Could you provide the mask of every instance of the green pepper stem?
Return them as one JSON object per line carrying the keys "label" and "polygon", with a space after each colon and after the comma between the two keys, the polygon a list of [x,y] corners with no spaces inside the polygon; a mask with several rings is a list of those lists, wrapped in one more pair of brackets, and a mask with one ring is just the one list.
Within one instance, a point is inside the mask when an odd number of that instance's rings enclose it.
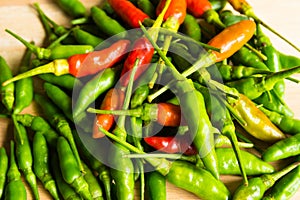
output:
{"label": "green pepper stem", "polygon": [[245,46],[253,52],[260,58],[263,60],[267,60],[268,58],[263,54],[255,48],[250,45],[249,43],[245,43]]}
{"label": "green pepper stem", "polygon": [[20,144],[23,145],[24,143],[23,138],[21,134],[21,130],[20,129],[16,118],[14,114],[11,116],[15,127],[20,141]]}
{"label": "green pepper stem", "polygon": [[125,116],[140,117],[142,115],[142,111],[141,108],[134,109],[128,110],[102,110],[93,108],[89,108],[88,107],[87,112],[99,114],[104,114],[121,115]]}
{"label": "green pepper stem", "polygon": [[58,59],[46,64],[30,70],[16,76],[10,79],[9,79],[2,83],[2,86],[5,86],[11,83],[25,78],[30,77],[41,74],[52,73],[53,73],[57,76],[70,73],[69,72],[69,65],[67,60],[65,59]]}
{"label": "green pepper stem", "polygon": [[123,157],[132,158],[163,158],[176,160],[178,159],[195,163],[197,159],[197,155],[185,156],[187,155],[178,154],[160,153],[145,153],[141,154],[137,153],[133,153],[135,154],[127,154],[123,155]]}

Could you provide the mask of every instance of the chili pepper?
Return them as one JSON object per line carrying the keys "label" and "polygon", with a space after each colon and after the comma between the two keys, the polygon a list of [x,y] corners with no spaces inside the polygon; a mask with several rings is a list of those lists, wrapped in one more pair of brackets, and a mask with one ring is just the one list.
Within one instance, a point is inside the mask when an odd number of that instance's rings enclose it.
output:
{"label": "chili pepper", "polygon": [[[153,47],[147,38],[147,37],[143,36],[135,40],[135,41],[131,50],[124,63],[123,68],[121,73],[121,77],[120,81],[122,86],[126,86],[128,84],[130,73],[127,73],[132,70],[136,60],[137,59],[139,60],[138,69],[135,76],[135,80],[147,69],[154,53],[154,49]],[[170,5],[170,1],[167,1],[163,9],[158,16],[154,23],[150,29],[148,29],[148,35],[150,35],[151,39],[155,41],[157,40],[158,36],[159,27],[160,27],[163,21],[165,13],[166,13],[169,5]],[[125,9],[125,4],[123,5]],[[125,1],[123,2],[127,2],[129,1]],[[118,1],[114,2],[115,3]]]}
{"label": "chili pepper", "polygon": [[120,16],[123,21],[131,27],[134,28],[138,28],[140,27],[139,22],[143,23],[144,21],[145,20],[150,18],[148,15],[134,5],[134,4],[127,0],[109,0],[108,2],[117,14],[118,15]]}
{"label": "chili pepper", "polygon": [[299,57],[291,55],[286,54],[277,50],[277,52],[279,55],[280,60],[282,68],[284,69],[291,68],[296,66],[300,66],[300,61]]}
{"label": "chili pepper", "polygon": [[77,42],[82,45],[89,45],[93,46],[93,48],[97,47],[100,43],[104,41],[104,39],[98,37],[87,32],[83,30],[78,27],[73,29],[72,28],[72,32]]}
{"label": "chili pepper", "polygon": [[279,127],[279,129],[283,131],[284,133],[294,135],[298,133],[299,133],[300,127],[300,120],[292,117],[283,115],[274,111],[269,110],[262,106],[259,106],[259,109],[263,111],[274,124]]}
{"label": "chili pepper", "polygon": [[59,164],[61,171],[63,179],[74,188],[77,193],[84,199],[92,199],[91,195],[89,191],[89,186],[85,180],[82,174],[77,160],[73,153],[73,152],[68,142],[63,136],[59,136],[59,137],[57,141],[57,151],[59,160]]}
{"label": "chili pepper", "polygon": [[47,95],[53,102],[58,108],[60,108],[67,118],[72,121],[73,120],[72,111],[72,99],[62,90],[58,87],[49,83],[45,82],[43,85],[43,89],[44,88]]}
{"label": "chili pepper", "polygon": [[6,151],[4,147],[0,147],[0,167],[1,165],[0,172],[0,198],[1,198],[5,187],[4,187],[6,182],[6,178],[8,167],[8,157]]}
{"label": "chili pepper", "polygon": [[[12,82],[11,84],[7,84],[6,86],[1,85],[3,86],[0,87],[1,91],[1,100],[6,109],[10,112],[12,111],[15,99],[14,93],[15,89],[15,86]],[[1,56],[0,57],[0,68],[1,74],[0,79],[0,83],[3,83],[13,77],[12,72],[5,59]]]}
{"label": "chili pepper", "polygon": [[49,152],[45,138],[41,132],[39,132],[34,134],[33,139],[33,144],[32,148],[33,156],[33,166],[34,172],[37,177],[42,183],[45,189],[50,193],[52,197],[56,200],[60,199],[56,184],[52,176],[50,168]]}
{"label": "chili pepper", "polygon": [[[111,176],[115,183],[116,187],[116,195],[118,199],[134,199],[134,166],[132,160],[129,158],[124,158],[123,155],[128,154],[129,150],[120,144],[118,143],[114,143],[110,150],[111,150],[109,155],[110,157],[109,163],[111,167]],[[130,97],[132,92],[133,83],[139,62],[139,59],[137,58],[134,64],[133,69],[130,74],[128,85],[126,89],[125,97],[123,102],[122,109],[128,109],[130,101]],[[122,141],[126,141],[127,133],[125,127],[125,116],[119,116],[116,127],[114,128],[113,133]],[[98,128],[102,131],[104,130],[101,127]]]}
{"label": "chili pepper", "polygon": [[93,19],[93,20],[99,29],[104,33],[109,36],[119,35],[119,37],[123,38],[127,35],[126,33],[126,29],[117,21],[107,15],[104,10],[95,6],[92,6],[91,9],[91,15]]}
{"label": "chili pepper", "polygon": [[63,199],[70,200],[74,200],[72,199],[78,200],[82,199],[70,185],[64,179],[61,172],[60,166],[58,165],[59,161],[56,150],[55,152],[51,152],[51,166],[53,170],[54,177],[59,191]]}
{"label": "chili pepper", "polygon": [[54,47],[50,48],[44,48],[36,46],[32,44],[31,44],[22,38],[11,31],[6,29],[6,33],[7,32],[24,44],[32,53],[36,55],[38,59],[47,59],[51,60],[60,59],[64,59],[69,57],[73,55],[86,53],[91,52],[95,49],[92,46],[88,45],[55,45]]}
{"label": "chili pepper", "polygon": [[284,176],[279,180],[275,184],[272,188],[270,192],[267,196],[263,198],[263,200],[280,199],[291,199],[298,190],[299,190],[300,186],[300,180],[299,182],[300,174],[300,168],[299,166],[297,167]]}
{"label": "chili pepper", "polygon": [[267,142],[271,142],[271,143],[285,138],[285,136],[270,120],[263,112],[259,110],[253,102],[246,96],[242,94],[240,94],[238,99],[232,106],[246,122],[246,124],[242,125],[245,130],[253,136],[259,139]]}
{"label": "chili pepper", "polygon": [[152,200],[165,200],[167,199],[166,186],[166,178],[156,171],[151,171],[146,174],[146,179],[149,192],[149,195]]}
{"label": "chili pepper", "polygon": [[81,77],[89,75],[95,74],[104,69],[109,68],[121,60],[126,52],[129,45],[129,40],[120,40],[111,46],[105,49],[89,53],[73,55],[67,59],[58,59],[45,65],[35,68],[22,74],[16,76],[2,84],[2,85],[6,85],[14,81],[24,78],[40,74],[49,73],[53,73],[58,76],[69,73],[77,77]]}
{"label": "chili pepper", "polygon": [[[81,147],[80,149],[80,153],[82,153],[82,159],[83,157],[90,168],[98,173],[98,177],[101,182],[102,182],[104,186],[105,194],[106,199],[110,200],[111,198],[111,178],[110,174],[109,167],[100,162],[99,159],[95,158],[91,153],[95,149],[91,150],[92,149],[88,150],[84,144],[83,141],[87,141],[86,142],[91,144],[94,139],[87,134],[83,134],[79,135],[77,131],[73,130],[74,139],[75,139],[77,145]],[[96,150],[98,150],[98,146],[97,145]]]}
{"label": "chili pepper", "polygon": [[233,196],[233,199],[251,199],[255,200],[256,199],[258,200],[262,198],[267,189],[271,188],[277,180],[298,166],[300,163],[298,162],[299,163],[294,163],[283,169],[277,172],[270,174],[265,174],[259,177],[255,177],[250,179],[249,181],[249,185],[248,186],[242,185],[239,186],[236,190]]}
{"label": "chili pepper", "polygon": [[279,141],[267,148],[266,151],[263,152],[262,156],[263,160],[268,161],[273,161],[282,159],[297,155],[300,153],[299,142],[300,135],[299,133],[292,136]]}
{"label": "chili pepper", "polygon": [[[124,100],[124,92],[121,90],[117,88],[111,88],[106,94],[101,104],[100,109],[107,110],[112,110],[119,109],[121,106]],[[110,130],[113,126],[115,121],[115,116],[111,114],[97,114],[95,118],[93,129],[93,138],[100,138],[106,136],[98,130],[100,129],[98,127],[100,126],[106,130]]]}
{"label": "chili pepper", "polygon": [[186,14],[184,21],[181,26],[180,29],[182,33],[194,39],[195,40],[200,41],[201,39],[201,30],[200,26],[197,21],[196,18],[189,14]]}
{"label": "chili pepper", "polygon": [[237,14],[238,15],[234,14],[231,10],[223,10],[222,12],[221,10],[220,17],[221,21],[223,22],[225,26],[229,26],[243,20],[249,20],[249,17],[245,16],[247,15]]}
{"label": "chili pepper", "polygon": [[139,105],[144,104],[142,103],[146,100],[149,93],[149,89],[150,90],[148,85],[142,85],[140,86],[135,90],[131,99],[131,108],[135,108]]}
{"label": "chili pepper", "polygon": [[88,184],[89,186],[89,190],[91,194],[92,198],[92,199],[97,200],[102,200],[104,199],[102,194],[102,190],[100,185],[98,181],[89,167],[83,162],[82,162],[86,173],[84,174],[84,178]]}
{"label": "chili pepper", "polygon": [[79,167],[82,172],[84,172],[76,145],[74,139],[71,129],[70,125],[63,113],[50,101],[45,97],[41,95],[36,93],[34,96],[34,99],[37,103],[42,108],[43,112],[50,123],[53,127],[55,127],[59,134],[63,136],[67,139],[70,144],[72,150],[77,161]]}
{"label": "chili pepper", "polygon": [[57,76],[53,74],[48,73],[46,74],[40,74],[39,77],[40,78],[45,81],[53,84],[71,91],[73,90],[73,87],[82,87],[82,84],[80,80],[70,74],[60,75],[62,76]]}
{"label": "chili pepper", "polygon": [[[275,72],[269,75],[267,75],[263,77],[251,77],[225,83],[229,86],[236,88],[239,92],[245,94],[248,98],[253,99],[255,99],[259,97],[263,92],[268,91],[274,88],[274,86],[277,82],[282,80],[287,77],[288,77],[293,74],[298,72],[300,69],[300,67],[295,67],[290,69],[279,71],[281,72]],[[250,91],[249,88],[253,88]]]}
{"label": "chili pepper", "polygon": [[[160,173],[165,176],[167,181],[168,181],[176,186],[191,192],[197,196],[202,199],[229,199],[230,193],[224,184],[220,181],[215,178],[211,173],[206,170],[199,168],[192,164],[188,162],[176,161],[172,162],[163,158],[159,158],[147,157],[146,153],[133,146],[126,142],[121,140],[119,137],[103,129],[101,129],[106,135],[115,141],[119,143],[133,152],[142,154],[146,155],[145,159]],[[212,187],[207,188],[206,185],[210,185]],[[187,180],[186,177],[191,177]]]}
{"label": "chili pepper", "polygon": [[254,11],[251,5],[245,0],[228,0],[228,1],[234,9],[243,14],[244,14],[249,17],[253,18],[257,23],[261,24],[276,35],[282,39],[298,51],[300,51],[300,49],[293,44],[281,35],[268,25],[261,20],[254,12]]}
{"label": "chili pepper", "polygon": [[38,192],[38,188],[36,179],[36,175],[34,173],[32,168],[33,164],[33,158],[31,150],[31,148],[27,134],[27,132],[24,126],[15,121],[14,126],[15,124],[14,134],[14,138],[16,145],[16,154],[17,164],[20,170],[24,173],[26,181],[28,182],[31,189],[33,193],[35,199],[40,199],[39,193]]}
{"label": "chili pepper", "polygon": [[137,6],[152,19],[156,18],[155,17],[155,8],[153,4],[150,0],[138,0],[137,2]]}
{"label": "chili pepper", "polygon": [[15,115],[15,119],[24,126],[28,127],[32,130],[37,133],[42,133],[46,139],[47,143],[52,147],[50,148],[56,148],[56,142],[58,137],[58,133],[54,130],[52,128],[48,122],[43,118],[39,116],[34,116],[30,114],[23,114],[21,115]]}
{"label": "chili pepper", "polygon": [[87,15],[87,12],[85,7],[83,3],[79,0],[73,0],[69,1],[65,0],[57,0],[58,5],[62,8],[62,10],[66,12],[69,15],[73,17],[81,17]]}
{"label": "chili pepper", "polygon": [[293,117],[294,113],[288,105],[284,104],[284,102],[279,99],[276,95],[273,90],[271,90],[267,92],[263,92],[263,94],[257,98],[253,100],[256,104],[262,105],[269,110],[277,112],[285,116]]}
{"label": "chili pepper", "polygon": [[13,200],[15,199],[22,200],[26,200],[27,198],[27,194],[24,183],[22,182],[21,175],[16,164],[15,157],[15,147],[14,142],[12,139],[10,142],[10,165],[7,172],[7,182],[5,188],[4,199],[9,199]]}
{"label": "chili pepper", "polygon": [[[23,79],[16,82],[15,87],[15,102],[14,109],[13,113],[15,114],[20,113],[23,109],[27,107],[31,104],[33,97],[33,81],[31,77],[29,77],[24,79]],[[21,62],[21,66],[19,72],[21,73],[29,70],[30,68],[31,53],[28,49],[25,53]]]}
{"label": "chili pepper", "polygon": [[223,28],[225,27],[223,23],[221,21],[217,12],[212,7],[212,5],[210,1],[206,0],[199,0],[201,1],[193,0],[187,0],[187,8],[188,12],[192,14],[195,18],[204,17],[208,23],[212,23],[215,24],[220,27]]}
{"label": "chili pepper", "polygon": [[223,9],[226,5],[227,1],[225,0],[209,0],[211,4],[212,8],[213,9],[217,11],[219,11],[223,10]]}
{"label": "chili pepper", "polygon": [[119,76],[119,69],[118,67],[116,68],[108,68],[99,73],[95,76],[89,81],[84,86],[79,92],[78,97],[73,108],[73,116],[75,121],[80,121],[79,117],[82,112],[93,102],[94,102],[97,97],[109,89],[114,86]]}

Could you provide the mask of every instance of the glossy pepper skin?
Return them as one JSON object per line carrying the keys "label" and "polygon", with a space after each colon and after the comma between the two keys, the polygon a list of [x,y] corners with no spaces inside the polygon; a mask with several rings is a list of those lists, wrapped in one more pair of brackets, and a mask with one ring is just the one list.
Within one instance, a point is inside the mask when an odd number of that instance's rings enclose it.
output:
{"label": "glossy pepper skin", "polygon": [[167,199],[166,186],[166,178],[162,175],[156,171],[151,171],[146,174],[146,182],[148,187],[149,193],[150,198],[154,200],[165,200]]}
{"label": "glossy pepper skin", "polygon": [[[164,19],[165,21],[170,20],[170,22],[173,22],[179,25],[176,26],[178,26],[183,23],[184,20],[186,15],[186,10],[187,4],[186,6],[186,1],[180,0],[176,0],[178,1],[171,1],[171,2],[164,16]],[[156,14],[157,16],[161,12],[165,5],[166,1],[167,0],[161,0],[157,6],[156,10]],[[174,19],[171,19],[172,18]],[[178,27],[177,28],[178,30]]]}
{"label": "glossy pepper skin", "polygon": [[1,165],[0,170],[0,197],[1,199],[4,189],[4,188],[6,181],[6,177],[8,166],[8,157],[6,151],[4,147],[1,147],[0,150],[0,167]]}
{"label": "glossy pepper skin", "polygon": [[300,135],[299,133],[285,139],[279,141],[267,148],[266,151],[263,152],[262,156],[263,160],[270,162],[270,161],[274,161],[286,158],[293,156],[299,155],[300,151],[299,143],[300,139]]}
{"label": "glossy pepper skin", "polygon": [[20,171],[18,169],[15,158],[15,144],[13,140],[11,140],[10,143],[10,165],[7,172],[7,181],[5,189],[4,198],[6,200],[26,200],[27,198],[27,194],[25,186],[23,182],[22,183],[21,175]]}
{"label": "glossy pepper skin", "polygon": [[89,189],[89,187],[82,174],[80,170],[79,166],[67,140],[64,137],[60,136],[57,141],[57,150],[59,162],[59,164],[61,171],[63,179],[74,188],[75,191],[80,194],[80,196],[84,199],[88,199],[88,200],[92,199]]}
{"label": "glossy pepper skin", "polygon": [[[3,104],[10,113],[13,109],[14,102],[15,100],[14,93],[15,89],[15,85],[12,83],[5,86],[2,85],[0,88],[1,92],[1,100]],[[1,56],[0,57],[0,68],[1,72],[0,81],[1,84],[5,81],[11,78],[12,78],[12,72],[5,59]]]}
{"label": "glossy pepper skin", "polygon": [[114,10],[121,18],[121,19],[131,27],[134,28],[140,28],[139,21],[142,22],[146,19],[150,18],[148,15],[134,5],[134,4],[127,0],[108,0],[109,3]]}
{"label": "glossy pepper skin", "polygon": [[234,109],[238,112],[241,117],[246,121],[246,124],[243,126],[245,130],[253,136],[263,141],[273,143],[280,140],[285,138],[286,137],[270,120],[263,112],[259,110],[253,102],[246,96],[242,94],[240,94],[238,99],[237,102],[233,104]]}
{"label": "glossy pepper skin", "polygon": [[60,7],[68,14],[73,17],[82,17],[86,15],[87,13],[87,11],[83,3],[79,0],[58,0],[57,2]]}
{"label": "glossy pepper skin", "polygon": [[198,18],[202,16],[208,10],[212,9],[212,7],[211,3],[207,0],[197,0],[199,1],[193,0],[187,0],[187,8],[188,12],[192,14],[194,16]]}

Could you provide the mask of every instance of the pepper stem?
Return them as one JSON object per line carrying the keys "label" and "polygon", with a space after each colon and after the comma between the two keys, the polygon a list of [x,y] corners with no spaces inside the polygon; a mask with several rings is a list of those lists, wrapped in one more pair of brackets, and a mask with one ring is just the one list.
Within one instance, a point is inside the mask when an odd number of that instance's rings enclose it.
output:
{"label": "pepper stem", "polygon": [[58,76],[70,73],[69,72],[69,65],[67,60],[65,59],[57,59],[45,65],[41,66],[38,67],[25,72],[3,82],[2,86],[5,86],[15,81],[26,78],[41,74],[52,73],[53,73],[57,76]]}
{"label": "pepper stem", "polygon": [[140,117],[142,115],[142,111],[141,108],[134,109],[128,110],[102,110],[93,108],[89,108],[88,107],[87,112],[99,114],[109,114],[116,115],[125,116]]}

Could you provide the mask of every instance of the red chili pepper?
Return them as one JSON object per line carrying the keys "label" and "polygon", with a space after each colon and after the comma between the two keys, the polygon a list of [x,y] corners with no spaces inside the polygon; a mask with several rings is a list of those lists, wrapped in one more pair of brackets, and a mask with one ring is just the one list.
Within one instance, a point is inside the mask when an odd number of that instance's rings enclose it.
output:
{"label": "red chili pepper", "polygon": [[218,62],[223,60],[231,56],[232,55],[243,46],[246,42],[250,40],[254,33],[256,29],[256,23],[251,20],[243,20],[230,26],[226,28],[221,32],[210,40],[207,44],[220,49],[221,49],[221,52],[213,51],[212,50],[212,54],[214,54],[215,58],[215,62]]}
{"label": "red chili pepper", "polygon": [[144,138],[144,141],[149,145],[155,149],[166,153],[183,153],[187,155],[195,155],[198,153],[197,152],[196,148],[192,145],[192,141],[187,137],[183,136],[177,136],[175,137],[171,136],[165,137],[155,136],[151,136],[153,137],[148,137]]}
{"label": "red chili pepper", "polygon": [[[164,20],[166,20],[169,18],[173,18],[178,22],[176,23],[182,24],[185,18],[186,14],[187,3],[186,0],[172,0],[165,15],[164,16]],[[157,16],[161,12],[165,5],[166,1],[167,0],[161,0],[158,5],[156,9]]]}
{"label": "red chili pepper", "polygon": [[181,111],[180,106],[169,103],[158,103],[157,106],[158,106],[157,121],[159,123],[162,125],[167,126],[179,126],[181,122]]}
{"label": "red chili pepper", "polygon": [[138,8],[128,0],[108,0],[109,3],[114,10],[122,19],[124,21],[133,28],[138,28],[140,27],[139,22],[141,22],[141,23],[146,19],[150,18],[148,15]]}
{"label": "red chili pepper", "polygon": [[193,15],[193,16],[197,18],[202,17],[203,14],[207,11],[212,9],[212,6],[209,0],[186,0],[187,4],[187,9],[189,13]]}
{"label": "red chili pepper", "polygon": [[[106,94],[101,104],[100,109],[107,110],[113,110],[120,109],[123,103],[124,99],[124,92],[122,90],[115,88],[111,88]],[[100,138],[106,136],[100,131],[99,130],[99,126],[103,128],[108,131],[111,129],[114,124],[115,120],[115,116],[111,114],[97,114],[94,121],[93,132],[93,138]]]}
{"label": "red chili pepper", "polygon": [[16,76],[10,79],[3,83],[4,86],[12,82],[29,77],[40,74],[53,73],[58,76],[66,74],[71,74],[76,77],[81,77],[89,75],[93,75],[102,70],[113,66],[124,58],[127,52],[130,45],[130,40],[119,40],[113,44],[109,47],[102,50],[91,52],[90,53],[73,55],[67,59],[58,59],[51,62],[45,65],[43,65],[23,73]]}

